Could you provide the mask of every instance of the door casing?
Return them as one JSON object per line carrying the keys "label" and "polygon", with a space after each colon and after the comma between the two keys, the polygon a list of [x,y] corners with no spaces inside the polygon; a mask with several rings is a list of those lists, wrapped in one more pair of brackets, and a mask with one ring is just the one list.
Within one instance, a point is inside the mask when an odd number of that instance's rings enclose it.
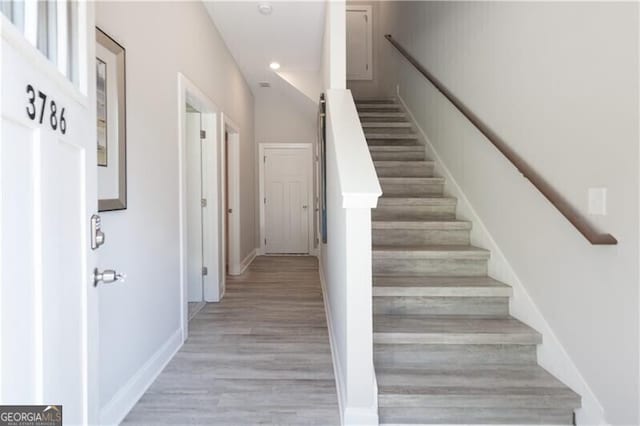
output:
{"label": "door casing", "polygon": [[187,200],[186,109],[187,102],[201,113],[202,128],[206,133],[202,147],[203,198],[207,198],[207,205],[203,214],[203,248],[204,252],[203,263],[208,269],[208,274],[204,277],[204,301],[209,302],[216,302],[220,300],[221,290],[224,286],[224,274],[220,274],[220,268],[224,265],[221,251],[220,224],[222,217],[219,213],[220,202],[219,198],[221,193],[219,172],[220,148],[218,128],[219,109],[203,92],[182,73],[178,73],[178,146],[179,172],[180,271],[182,336],[185,341],[188,336],[188,278],[187,269],[188,261],[187,238],[188,234],[187,221]]}

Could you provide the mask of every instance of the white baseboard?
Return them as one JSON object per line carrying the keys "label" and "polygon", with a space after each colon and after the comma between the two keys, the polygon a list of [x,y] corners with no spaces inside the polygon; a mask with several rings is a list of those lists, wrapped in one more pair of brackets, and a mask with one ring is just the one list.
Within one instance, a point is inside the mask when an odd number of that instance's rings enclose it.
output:
{"label": "white baseboard", "polygon": [[235,272],[233,275],[240,275],[245,272],[247,268],[248,268],[255,258],[257,256],[259,249],[254,249],[240,262],[239,269],[236,274]]}
{"label": "white baseboard", "polygon": [[119,425],[155,380],[175,354],[181,347],[183,343],[182,336],[182,329],[180,328],[174,332],[174,333],[162,346],[126,383],[100,410],[100,425]]}
{"label": "white baseboard", "polygon": [[[346,395],[346,385],[344,382],[343,369],[340,363],[337,351],[336,335],[332,318],[330,304],[327,294],[327,288],[322,259],[322,255],[319,258],[319,271],[328,330],[334,375],[335,379],[341,425],[345,426],[366,425],[378,425],[378,414],[377,405],[371,408],[349,407],[345,401]],[[377,382],[374,375],[374,388],[375,398],[377,402]]]}
{"label": "white baseboard", "polygon": [[491,253],[489,264],[489,274],[494,278],[511,286],[513,290],[513,296],[510,301],[510,313],[516,318],[537,330],[543,337],[543,343],[539,345],[537,351],[539,364],[582,396],[582,408],[576,410],[576,424],[581,425],[607,425],[602,406],[560,342],[549,324],[545,319],[511,265],[457,182],[439,155],[425,132],[419,125],[413,114],[398,92],[397,98],[425,143],[425,148],[436,164],[436,169],[446,180],[445,188],[447,192],[458,199],[458,212],[465,218],[473,223],[472,244],[488,249]]}
{"label": "white baseboard", "polygon": [[322,257],[320,257],[319,268],[319,272],[324,304],[325,314],[327,322],[333,368],[335,380],[341,425],[345,425],[344,418],[344,409],[345,403],[343,399],[345,394],[342,370],[337,352],[337,344],[335,340],[335,335],[329,302],[327,294]]}

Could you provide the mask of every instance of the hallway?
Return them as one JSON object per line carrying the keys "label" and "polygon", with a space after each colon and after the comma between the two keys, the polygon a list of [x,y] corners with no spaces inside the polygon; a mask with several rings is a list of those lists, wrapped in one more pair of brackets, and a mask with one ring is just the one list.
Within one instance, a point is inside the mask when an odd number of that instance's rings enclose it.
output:
{"label": "hallway", "polygon": [[222,302],[207,304],[189,324],[189,339],[125,419],[124,424],[136,425],[159,424],[223,424],[227,425],[270,424],[300,424],[339,425],[338,408],[328,335],[316,257],[266,257],[257,257],[244,275],[227,278],[226,294]]}

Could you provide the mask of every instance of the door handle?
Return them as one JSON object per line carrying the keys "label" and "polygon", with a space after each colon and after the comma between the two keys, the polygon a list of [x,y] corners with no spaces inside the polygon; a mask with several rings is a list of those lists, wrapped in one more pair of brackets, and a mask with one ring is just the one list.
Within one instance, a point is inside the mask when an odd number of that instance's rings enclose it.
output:
{"label": "door handle", "polygon": [[115,270],[108,269],[101,272],[96,267],[94,270],[93,279],[94,283],[94,287],[97,287],[99,283],[111,283],[119,281],[120,282],[125,282],[126,274],[117,273]]}
{"label": "door handle", "polygon": [[302,207],[303,209],[307,209],[309,207],[307,205],[303,205]]}

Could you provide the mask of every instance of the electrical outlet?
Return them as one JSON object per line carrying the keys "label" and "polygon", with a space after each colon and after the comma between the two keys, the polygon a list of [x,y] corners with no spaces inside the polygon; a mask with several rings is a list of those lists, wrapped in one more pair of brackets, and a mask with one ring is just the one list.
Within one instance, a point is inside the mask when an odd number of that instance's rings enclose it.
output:
{"label": "electrical outlet", "polygon": [[605,216],[607,213],[607,188],[588,188],[588,213],[592,215],[598,215]]}

